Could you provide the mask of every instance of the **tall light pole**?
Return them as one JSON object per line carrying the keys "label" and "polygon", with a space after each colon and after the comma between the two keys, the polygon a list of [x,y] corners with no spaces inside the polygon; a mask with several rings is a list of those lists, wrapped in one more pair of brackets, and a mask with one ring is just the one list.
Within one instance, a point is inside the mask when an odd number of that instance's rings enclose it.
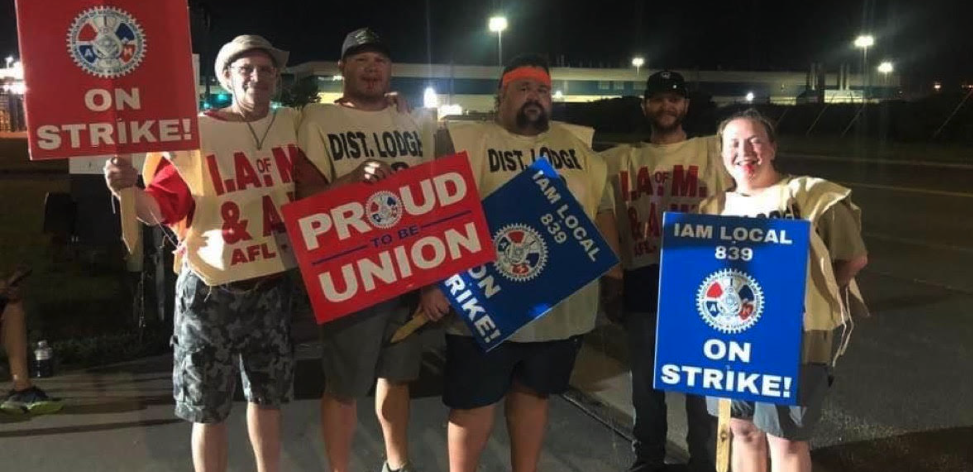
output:
{"label": "tall light pole", "polygon": [[637,56],[632,59],[632,65],[637,68],[636,69],[636,75],[638,78],[640,68],[644,65],[645,61],[643,57],[639,56]]}
{"label": "tall light pole", "polygon": [[490,31],[498,34],[498,63],[501,68],[503,67],[502,54],[502,32],[507,28],[508,24],[507,19],[503,16],[494,16],[489,19],[488,26]]}
{"label": "tall light pole", "polygon": [[868,67],[867,54],[868,48],[873,46],[875,41],[873,36],[869,35],[859,35],[854,42],[855,47],[863,49],[862,77],[863,83],[863,102],[867,101],[868,81],[869,72]]}

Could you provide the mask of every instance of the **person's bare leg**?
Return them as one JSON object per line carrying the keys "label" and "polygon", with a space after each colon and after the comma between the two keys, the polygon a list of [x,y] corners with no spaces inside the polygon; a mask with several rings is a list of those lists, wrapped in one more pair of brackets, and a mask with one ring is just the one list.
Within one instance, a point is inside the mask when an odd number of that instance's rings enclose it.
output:
{"label": "person's bare leg", "polygon": [[27,337],[25,319],[25,310],[21,301],[9,301],[3,311],[2,316],[2,326],[3,344],[8,358],[8,362],[15,390],[24,390],[33,386],[28,373],[27,354]]}
{"label": "person's bare leg", "polygon": [[771,461],[771,468],[772,472],[811,472],[812,466],[809,443],[806,441],[793,441],[771,435],[767,435],[767,439],[769,446]]}
{"label": "person's bare leg", "polygon": [[472,409],[452,409],[449,414],[448,439],[449,472],[475,472],[479,464],[480,458],[492,431],[496,404]]}
{"label": "person's bare leg", "polygon": [[735,472],[767,472],[767,436],[750,421],[739,419],[731,419],[730,424],[732,434],[731,469]]}
{"label": "person's bare leg", "polygon": [[343,399],[324,392],[321,401],[321,425],[326,455],[332,472],[345,472],[349,471],[352,441],[357,421],[357,403],[355,399]]}
{"label": "person's bare leg", "polygon": [[379,378],[376,385],[375,400],[376,415],[382,428],[385,445],[387,461],[390,468],[396,470],[407,464],[409,460],[407,435],[410,410],[410,395],[408,383],[391,382],[383,378]]}
{"label": "person's bare leg", "polygon": [[280,453],[281,449],[280,434],[280,410],[276,408],[262,407],[254,403],[248,403],[247,420],[249,437],[254,453],[258,472],[277,472],[280,468]]}
{"label": "person's bare leg", "polygon": [[225,422],[213,424],[195,423],[193,425],[191,442],[194,467],[196,472],[224,472],[227,468],[227,432]]}
{"label": "person's bare leg", "polygon": [[508,433],[510,438],[511,454],[511,464],[513,472],[535,472],[539,459],[547,426],[548,414],[548,398],[514,381],[506,400],[505,411]]}

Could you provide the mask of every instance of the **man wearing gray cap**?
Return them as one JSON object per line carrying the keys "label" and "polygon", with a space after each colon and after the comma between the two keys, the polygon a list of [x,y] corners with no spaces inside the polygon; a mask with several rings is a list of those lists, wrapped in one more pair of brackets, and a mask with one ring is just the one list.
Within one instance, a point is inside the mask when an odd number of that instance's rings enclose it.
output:
{"label": "man wearing gray cap", "polygon": [[[300,145],[308,160],[319,172],[319,180],[300,178],[297,190],[301,197],[355,182],[375,183],[395,172],[434,159],[435,119],[426,109],[410,113],[399,112],[388,100],[391,76],[390,49],[373,30],[362,28],[348,34],[342,46],[339,67],[343,80],[343,96],[334,104],[313,104],[305,107],[299,134]],[[407,321],[414,303],[398,297],[324,324],[321,329],[325,386],[321,402],[322,435],[331,470],[337,472],[348,471],[353,436],[357,420],[357,399],[365,397],[375,383],[375,411],[383,431],[387,459],[382,471],[410,471],[407,435],[410,402],[409,383],[419,376],[422,348],[420,336],[411,336],[396,344],[389,343],[391,336]]]}
{"label": "man wearing gray cap", "polygon": [[[200,150],[149,154],[144,172],[147,188],[135,190],[138,218],[147,224],[169,226],[178,237],[176,303],[172,343],[174,350],[173,380],[176,416],[194,423],[192,433],[193,462],[197,471],[224,471],[227,467],[227,433],[225,421],[230,412],[238,369],[242,370],[243,391],[248,402],[248,431],[259,472],[279,470],[280,456],[280,406],[290,399],[294,365],[290,328],[292,287],[284,273],[295,266],[280,218],[280,207],[294,198],[293,163],[299,155],[296,132],[299,113],[289,109],[272,109],[271,102],[288,55],[260,36],[243,35],[222,46],[214,67],[220,84],[233,95],[230,107],[209,111],[199,116]],[[105,166],[106,182],[113,194],[135,185],[138,174],[127,160],[111,159]]]}
{"label": "man wearing gray cap", "polygon": [[[615,191],[615,212],[620,236],[622,265],[624,269],[623,315],[614,320],[623,324],[628,338],[635,418],[633,430],[633,449],[637,457],[629,472],[657,472],[665,469],[667,430],[667,409],[665,392],[653,389],[657,297],[658,293],[662,214],[666,211],[693,212],[703,198],[724,191],[732,182],[722,164],[715,136],[688,138],[682,124],[687,114],[690,102],[684,77],[677,72],[665,70],[652,74],[647,80],[643,106],[643,111],[651,131],[649,142],[619,146],[601,153],[609,167],[609,180]],[[712,455],[714,446],[713,429],[703,397],[686,395],[686,408],[691,472],[712,472],[714,468]]]}

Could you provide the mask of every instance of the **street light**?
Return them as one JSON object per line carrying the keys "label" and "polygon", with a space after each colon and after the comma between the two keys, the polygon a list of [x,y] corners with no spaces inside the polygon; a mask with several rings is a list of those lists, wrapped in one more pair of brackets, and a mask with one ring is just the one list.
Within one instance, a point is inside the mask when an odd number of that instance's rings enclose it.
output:
{"label": "street light", "polygon": [[883,74],[883,85],[888,87],[888,77],[891,72],[893,72],[894,68],[892,63],[888,61],[884,61],[877,67],[877,71]]}
{"label": "street light", "polygon": [[507,19],[502,16],[494,16],[489,19],[488,27],[491,32],[497,33],[498,37],[498,63],[501,69],[503,65],[502,56],[502,32],[507,28],[508,24]]}
{"label": "street light", "polygon": [[868,80],[869,73],[868,72],[868,67],[867,54],[868,48],[873,46],[875,42],[874,37],[870,35],[859,35],[854,42],[855,47],[863,49],[862,77],[863,83],[863,102],[867,100]]}
{"label": "street light", "polygon": [[637,77],[639,76],[639,72],[640,68],[644,65],[645,61],[643,57],[639,56],[637,56],[632,59],[632,65],[637,68],[636,69],[636,73]]}
{"label": "street light", "polygon": [[423,106],[426,108],[439,108],[439,99],[437,94],[433,87],[427,87],[424,92],[423,99]]}
{"label": "street light", "polygon": [[748,103],[752,103],[754,99],[754,93],[751,91],[746,94],[745,98]]}

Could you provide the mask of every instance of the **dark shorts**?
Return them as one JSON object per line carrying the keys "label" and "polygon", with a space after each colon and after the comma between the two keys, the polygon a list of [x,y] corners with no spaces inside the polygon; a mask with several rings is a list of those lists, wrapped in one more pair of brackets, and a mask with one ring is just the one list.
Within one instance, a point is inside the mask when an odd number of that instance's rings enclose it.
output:
{"label": "dark shorts", "polygon": [[388,343],[396,330],[409,320],[411,312],[399,298],[377,304],[363,310],[321,325],[322,353],[322,367],[325,379],[325,392],[336,397],[348,399],[363,397],[369,392],[377,377],[399,383],[410,382],[418,378],[421,366],[422,338],[417,332],[395,344]]}
{"label": "dark shorts", "polygon": [[[731,417],[749,420],[760,430],[770,435],[793,441],[809,441],[817,424],[821,418],[824,400],[831,383],[831,370],[826,364],[806,364],[801,366],[800,371],[798,405],[793,406],[768,403],[736,400],[732,400]],[[711,415],[718,416],[718,398],[707,397],[707,409]]]}
{"label": "dark shorts", "polygon": [[505,342],[489,352],[484,352],[472,337],[454,335],[446,335],[446,349],[445,383],[443,401],[446,406],[455,409],[471,409],[491,405],[499,401],[508,393],[514,381],[538,394],[546,396],[565,392],[568,388],[571,374],[582,340],[580,336],[554,341],[525,343]]}
{"label": "dark shorts", "polygon": [[172,344],[174,349],[173,388],[177,417],[197,423],[218,423],[226,419],[231,409],[238,371],[242,373],[243,389],[247,401],[267,407],[276,408],[289,400],[294,376],[294,351],[290,333],[292,285],[286,276],[239,290],[232,285],[208,287],[191,270],[183,269],[176,282],[176,303]]}

